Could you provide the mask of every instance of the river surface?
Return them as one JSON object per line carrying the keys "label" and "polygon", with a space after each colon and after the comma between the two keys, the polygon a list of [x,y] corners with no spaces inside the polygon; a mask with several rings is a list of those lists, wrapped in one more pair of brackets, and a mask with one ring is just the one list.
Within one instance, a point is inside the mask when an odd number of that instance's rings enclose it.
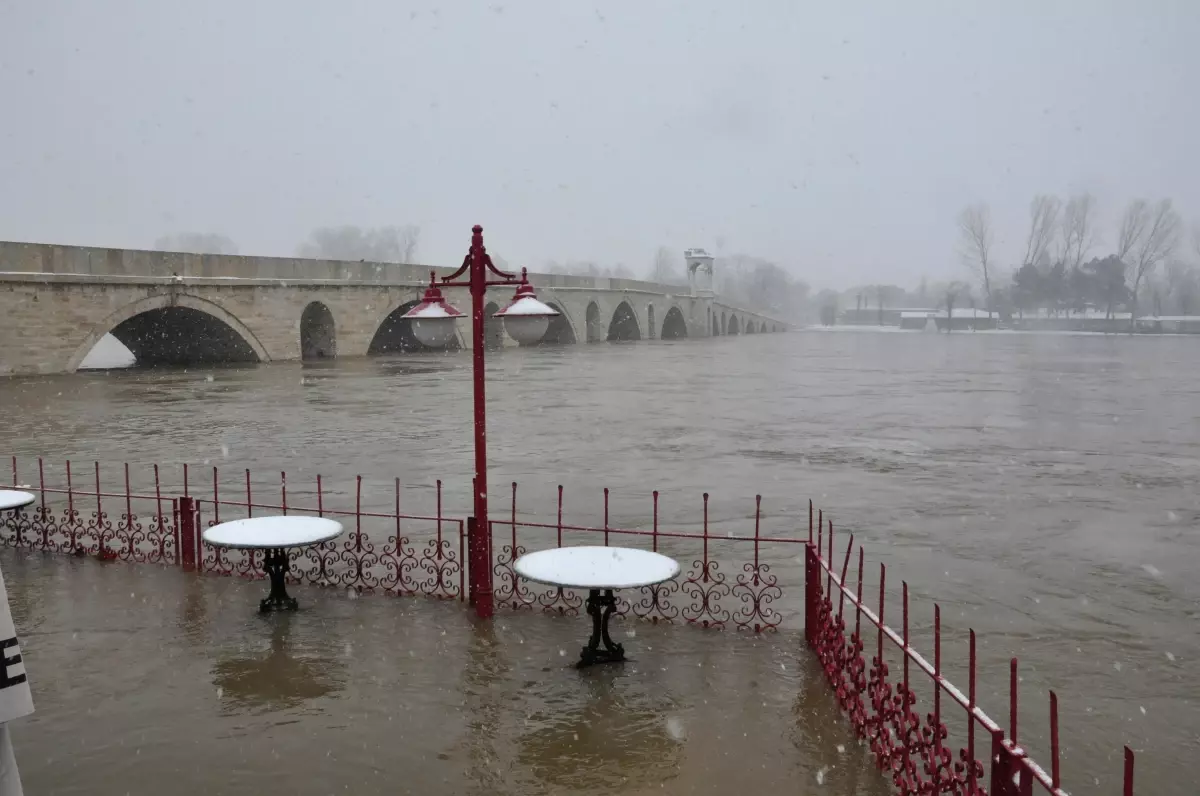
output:
{"label": "river surface", "polygon": [[[1182,796],[1200,791],[1190,760],[1200,751],[1200,494],[1200,346],[1191,338],[1067,335],[810,332],[704,340],[509,350],[491,354],[488,375],[493,514],[506,510],[510,481],[520,481],[521,511],[552,522],[554,486],[564,483],[568,513],[575,522],[600,523],[603,487],[611,488],[613,526],[648,527],[651,489],[662,491],[663,520],[698,529],[700,492],[710,491],[713,532],[753,530],[753,495],[763,495],[765,533],[806,536],[808,497],[866,545],[869,595],[883,561],[891,588],[910,583],[915,643],[928,650],[933,599],[942,605],[945,669],[965,689],[966,629],[979,632],[980,704],[1007,726],[1007,660],[1021,658],[1022,737],[1047,766],[1045,691],[1054,687],[1060,698],[1064,782],[1073,793],[1119,793],[1122,743],[1138,752],[1137,793]],[[123,792],[194,771],[215,789],[250,791],[251,752],[287,774],[273,792],[374,792],[373,776],[395,776],[384,750],[416,743],[406,762],[429,760],[400,791],[453,793],[460,786],[563,792],[717,792],[733,783],[770,787],[798,775],[843,793],[876,792],[869,779],[848,781],[820,688],[795,637],[796,611],[789,611],[783,632],[764,641],[742,634],[635,625],[636,632],[678,650],[678,662],[727,670],[723,682],[641,681],[629,671],[588,681],[586,694],[571,691],[555,663],[543,699],[561,701],[574,718],[543,722],[546,707],[522,702],[543,676],[536,662],[578,647],[579,621],[506,617],[534,652],[518,652],[508,631],[496,631],[507,658],[497,663],[459,606],[382,598],[322,601],[283,630],[268,628],[251,611],[260,586],[222,578],[186,579],[174,570],[4,557],[5,578],[39,598],[13,597],[40,712],[17,731],[17,755],[34,792]],[[242,467],[300,484],[320,473],[343,490],[357,472],[373,490],[398,478],[428,504],[433,479],[445,478],[447,511],[461,517],[469,500],[471,387],[466,353],[195,370],[125,371],[0,381],[0,453],[21,455],[28,482],[30,455],[86,462],[220,466],[234,485]],[[261,656],[293,642],[332,685],[282,706],[215,696],[216,662],[240,650]],[[563,786],[546,760],[593,760],[560,748],[564,723],[644,735],[644,742],[611,745],[596,775]],[[448,634],[447,669],[404,663],[427,703],[384,709],[376,692],[412,647],[434,654],[439,627]],[[365,779],[326,778],[319,756],[334,747]],[[477,726],[480,711],[509,729],[500,752]],[[694,760],[690,774],[620,780],[653,765],[682,772]],[[185,600],[203,602],[204,633],[194,629]],[[174,678],[167,663],[133,661],[158,649],[181,667]],[[133,783],[129,746],[153,777]],[[136,723],[191,722],[159,736]],[[762,759],[764,774],[757,779],[737,776],[747,761]],[[190,749],[233,761],[183,763]],[[794,559],[777,561],[783,580],[796,579]],[[126,592],[134,595],[119,618],[106,615]],[[86,761],[65,769],[62,760],[86,746]],[[151,667],[160,692],[137,685]],[[770,692],[752,711],[750,689]],[[420,728],[394,711],[416,711]],[[116,687],[100,672],[121,669]],[[899,620],[894,589],[887,617]]]}

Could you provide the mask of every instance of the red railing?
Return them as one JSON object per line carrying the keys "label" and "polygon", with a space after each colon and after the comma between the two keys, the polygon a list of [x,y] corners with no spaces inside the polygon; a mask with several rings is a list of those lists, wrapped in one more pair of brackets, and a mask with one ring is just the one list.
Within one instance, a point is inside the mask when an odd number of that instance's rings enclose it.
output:
{"label": "red railing", "polygon": [[[211,474],[211,494],[201,497],[190,495],[195,506],[194,531],[242,516],[252,516],[255,510],[279,514],[308,514],[341,520],[349,532],[337,540],[295,551],[291,555],[290,580],[301,583],[399,595],[424,595],[447,599],[465,600],[464,521],[443,515],[442,482],[436,481],[436,512],[433,516],[401,512],[402,489],[399,479],[394,479],[387,497],[387,510],[364,509],[363,477],[356,475],[351,506],[331,505],[322,476],[316,476],[310,496],[313,503],[289,502],[287,473],[280,472],[277,500],[256,494],[249,469],[239,473],[237,497],[222,496],[220,469],[213,467]],[[202,573],[263,577],[260,551],[223,550],[196,540],[197,566]]]}
{"label": "red railing", "polygon": [[[609,545],[615,537],[622,546],[635,546],[668,553],[681,562],[682,570],[674,580],[618,594],[617,613],[657,622],[681,621],[709,628],[733,628],[758,632],[776,630],[786,617],[774,606],[784,598],[784,586],[762,555],[764,547],[790,546],[787,556],[770,556],[777,561],[798,556],[805,543],[804,537],[763,536],[762,496],[756,496],[752,518],[745,523],[752,533],[714,535],[710,528],[710,496],[702,494],[700,532],[660,527],[660,494],[656,491],[650,495],[650,527],[641,529],[614,527],[610,524],[610,490],[603,489],[603,525],[592,526],[564,523],[564,487],[557,487],[554,523],[519,519],[517,507],[518,485],[512,482],[509,519],[491,521],[493,546],[501,541],[499,553],[491,557],[495,579],[494,593],[497,603],[517,610],[528,609],[577,614],[585,598],[573,589],[532,586],[517,577],[512,564],[531,549],[577,544]],[[734,568],[731,582],[717,557],[718,551]],[[794,586],[799,586],[800,572],[797,567]]]}
{"label": "red railing", "polygon": [[[855,537],[850,536],[840,563],[835,562],[833,525],[809,504],[808,536],[765,534],[761,496],[739,532],[713,533],[708,493],[701,498],[699,531],[662,526],[660,493],[650,495],[650,521],[645,528],[616,527],[610,523],[610,492],[603,491],[602,524],[565,523],[563,487],[557,488],[553,523],[519,516],[514,482],[507,520],[491,520],[492,549],[485,556],[495,575],[495,599],[512,609],[578,614],[583,598],[573,590],[531,586],[516,577],[512,563],[527,551],[573,543],[609,544],[611,540],[668,553],[684,565],[678,578],[620,599],[619,613],[655,622],[679,621],[704,627],[772,631],[802,616],[806,642],[817,656],[837,700],[857,735],[869,745],[879,766],[901,794],[954,794],[958,796],[1033,796],[1034,791],[1061,796],[1057,698],[1050,692],[1050,772],[1033,761],[1018,741],[1017,659],[1010,663],[1010,718],[1007,732],[977,705],[975,633],[970,631],[967,694],[952,684],[942,670],[941,607],[934,605],[933,663],[914,650],[910,631],[908,585],[902,584],[902,632],[885,624],[886,568],[880,564],[877,610],[864,600],[864,549],[858,546],[856,585],[848,581]],[[433,514],[401,513],[401,483],[393,481],[384,498],[376,486],[368,499],[361,475],[346,493],[328,489],[320,475],[309,488],[297,489],[282,472],[277,485],[256,487],[249,471],[240,471],[232,488],[214,467],[200,486],[185,465],[178,484],[165,483],[157,465],[138,474],[143,480],[134,484],[128,464],[117,478],[102,478],[100,465],[94,462],[83,477],[69,464],[53,468],[41,460],[24,468],[11,458],[11,483],[38,495],[32,507],[0,516],[0,545],[126,561],[174,565],[208,574],[263,577],[260,556],[252,552],[219,550],[202,542],[202,528],[259,511],[312,514],[340,519],[349,531],[338,540],[293,555],[291,578],[297,582],[392,594],[466,600],[465,521],[445,516],[441,481],[432,492]],[[918,712],[913,678],[927,677],[932,688],[932,706],[923,718]],[[1133,796],[1134,754],[1125,747],[1123,795]],[[802,582],[804,597],[790,608],[785,596]],[[868,667],[865,634],[874,627],[874,653]],[[966,724],[952,743],[948,725],[957,717]],[[899,655],[902,674],[895,678],[887,661]],[[801,547],[803,566],[790,567]]]}
{"label": "red railing", "polygon": [[[851,533],[839,567],[835,562],[833,524],[818,513],[814,540],[812,509],[805,558],[805,641],[817,655],[834,694],[859,738],[868,743],[880,770],[890,777],[899,794],[950,794],[966,796],[1033,796],[1034,790],[1054,796],[1067,796],[1061,785],[1057,695],[1052,690],[1049,695],[1050,773],[1032,759],[1018,740],[1018,659],[1010,659],[1009,734],[978,706],[976,640],[974,629],[969,631],[968,690],[966,694],[946,679],[942,666],[941,606],[934,605],[933,664],[911,645],[908,583],[902,586],[902,633],[898,633],[885,623],[886,567],[880,563],[877,612],[864,601],[864,551],[860,544],[857,553],[857,576],[854,588],[847,582],[855,540]],[[932,689],[932,710],[920,716],[913,681],[915,675],[927,677]],[[1133,796],[1134,753],[1124,747],[1123,795]],[[965,725],[964,739],[951,743],[947,724],[953,715],[943,707],[958,712]],[[874,651],[868,668],[864,634],[874,628]],[[892,673],[887,659],[899,654],[903,673],[898,680]]]}
{"label": "red railing", "polygon": [[28,482],[22,480],[16,457],[11,458],[11,483],[34,492],[38,498],[31,508],[0,518],[0,545],[84,556],[95,555],[103,559],[166,564],[179,564],[178,525],[178,503],[173,497],[164,497],[158,466],[153,466],[153,477],[146,491],[138,492],[131,488],[129,465],[124,465],[122,477],[113,480],[113,490],[102,485],[99,463],[94,463],[82,473],[73,472],[71,462],[65,463],[60,484],[52,485],[47,482],[45,463],[40,458]]}
{"label": "red railing", "polygon": [[224,487],[217,467],[199,484],[186,464],[178,472],[180,480],[167,487],[157,465],[152,466],[152,481],[139,473],[152,487],[140,492],[131,481],[130,465],[124,465],[119,491],[104,489],[99,462],[90,464],[85,482],[70,461],[59,467],[38,459],[36,465],[22,468],[16,457],[11,458],[11,483],[38,496],[32,508],[0,517],[0,545],[118,560],[176,565],[209,574],[264,578],[260,552],[223,550],[206,544],[200,536],[204,527],[256,512],[310,514],[340,519],[348,530],[339,540],[292,552],[291,582],[406,595],[420,594],[449,599],[464,599],[464,521],[443,515],[440,480],[435,487],[436,514],[401,513],[401,483],[394,481],[387,497],[388,509],[365,508],[362,477],[356,478],[352,495],[329,494],[319,474],[310,488],[300,490],[302,501],[289,500],[287,473],[281,473],[277,488],[256,487],[248,470],[239,472],[237,489]]}

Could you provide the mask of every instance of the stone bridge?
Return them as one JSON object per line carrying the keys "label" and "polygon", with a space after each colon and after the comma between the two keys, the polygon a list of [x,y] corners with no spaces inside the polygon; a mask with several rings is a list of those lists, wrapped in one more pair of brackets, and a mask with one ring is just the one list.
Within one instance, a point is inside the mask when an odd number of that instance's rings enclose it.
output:
{"label": "stone bridge", "polygon": [[[0,376],[73,372],[102,337],[109,332],[129,348],[141,364],[179,364],[343,357],[421,349],[402,315],[420,300],[431,270],[446,276],[452,269],[412,265],[193,254],[0,242]],[[690,338],[782,331],[788,324],[761,314],[725,304],[711,293],[711,257],[689,251],[690,288],[631,280],[531,273],[539,297],[562,313],[552,324],[542,344]],[[494,288],[488,293],[489,345],[516,345],[489,315],[512,299],[513,288]],[[447,297],[465,311],[470,299],[465,291],[452,291]],[[470,346],[468,324],[460,324],[458,347]]]}

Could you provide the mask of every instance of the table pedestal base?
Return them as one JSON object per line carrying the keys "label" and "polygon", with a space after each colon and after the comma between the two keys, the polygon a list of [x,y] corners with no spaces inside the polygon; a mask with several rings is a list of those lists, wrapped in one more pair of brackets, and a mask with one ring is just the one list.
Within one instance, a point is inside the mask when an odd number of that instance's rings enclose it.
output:
{"label": "table pedestal base", "polygon": [[287,595],[285,579],[290,567],[287,551],[283,549],[266,549],[263,561],[263,567],[269,577],[270,583],[269,595],[260,602],[260,613],[268,613],[273,611],[292,610],[297,610],[298,606],[297,600]]}
{"label": "table pedestal base", "polygon": [[587,646],[582,649],[580,660],[576,666],[582,668],[599,663],[621,662],[625,660],[623,645],[613,642],[609,634],[609,619],[615,608],[616,600],[611,589],[607,590],[601,595],[600,590],[592,589],[586,602],[586,611],[593,620],[593,630]]}

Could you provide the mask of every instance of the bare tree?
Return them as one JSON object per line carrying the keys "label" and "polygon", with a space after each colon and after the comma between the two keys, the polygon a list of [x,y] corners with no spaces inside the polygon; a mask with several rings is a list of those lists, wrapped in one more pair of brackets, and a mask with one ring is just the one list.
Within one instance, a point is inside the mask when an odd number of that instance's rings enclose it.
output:
{"label": "bare tree", "polygon": [[[569,261],[561,266],[563,273],[580,276],[594,277],[609,276],[608,269],[603,269],[592,261]],[[556,266],[552,272],[559,272]]]}
{"label": "bare tree", "polygon": [[981,273],[989,310],[991,306],[990,257],[993,240],[990,221],[990,213],[986,204],[980,203],[965,208],[960,214],[958,221],[960,237],[960,255],[965,263],[974,271]]}
{"label": "bare tree", "polygon": [[1061,218],[1059,251],[1057,259],[1069,270],[1079,268],[1098,241],[1095,222],[1096,208],[1094,197],[1087,192],[1070,198],[1064,207]]}
{"label": "bare tree", "polygon": [[1058,219],[1061,203],[1057,197],[1042,194],[1035,196],[1030,205],[1030,223],[1025,252],[1022,263],[1041,266],[1048,262],[1049,249],[1056,237],[1058,230]]}
{"label": "bare tree", "polygon": [[953,312],[955,305],[961,295],[969,293],[968,286],[959,281],[952,281],[946,286],[944,300],[947,320],[946,329],[948,333],[953,331]]}
{"label": "bare tree", "polygon": [[1141,201],[1144,211],[1140,214],[1144,221],[1140,226],[1142,233],[1137,236],[1128,254],[1132,258],[1127,262],[1133,270],[1131,321],[1136,318],[1138,297],[1140,287],[1153,271],[1159,262],[1168,258],[1172,255],[1178,243],[1181,224],[1179,214],[1173,210],[1171,199],[1163,199],[1151,208]]}
{"label": "bare tree", "polygon": [[1145,200],[1138,199],[1131,202],[1123,215],[1118,234],[1117,248],[1115,254],[1120,261],[1128,263],[1128,257],[1144,235],[1148,223],[1149,209]]}
{"label": "bare tree", "polygon": [[202,254],[224,254],[235,255],[239,252],[237,246],[231,239],[224,235],[213,233],[204,233],[184,232],[158,238],[153,245],[156,250]]}
{"label": "bare tree", "polygon": [[379,228],[362,229],[355,226],[329,227],[314,230],[309,236],[309,240],[298,247],[298,256],[306,258],[337,260],[363,260],[371,262],[385,262],[412,263],[416,256],[420,233],[419,227],[410,225],[402,227],[391,226]]}
{"label": "bare tree", "polygon": [[407,264],[415,263],[419,245],[420,233],[420,227],[413,225],[407,225],[399,229],[397,236],[397,243],[400,255],[400,262]]}
{"label": "bare tree", "polygon": [[668,247],[661,246],[657,249],[649,276],[651,282],[667,285],[681,284],[679,272],[676,266],[677,257]]}
{"label": "bare tree", "polygon": [[[1180,260],[1176,259],[1168,262],[1165,268],[1165,285],[1168,299],[1180,315],[1191,315],[1197,299],[1200,295],[1200,274],[1194,265]],[[1200,245],[1200,238],[1194,242]]]}

